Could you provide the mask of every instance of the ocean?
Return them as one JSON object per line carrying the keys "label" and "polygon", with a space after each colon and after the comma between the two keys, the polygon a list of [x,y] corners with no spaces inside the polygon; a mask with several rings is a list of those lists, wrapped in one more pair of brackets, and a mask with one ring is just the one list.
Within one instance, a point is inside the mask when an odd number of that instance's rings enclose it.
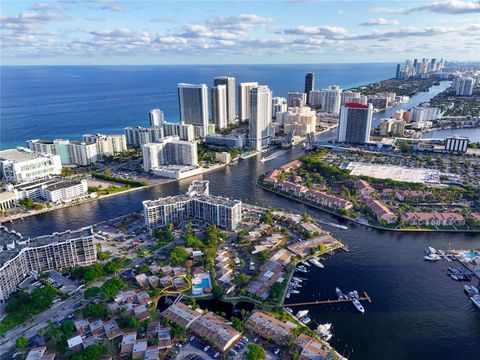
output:
{"label": "ocean", "polygon": [[268,85],[273,91],[273,96],[285,96],[290,91],[304,91],[304,77],[307,72],[316,72],[316,88],[325,88],[333,84],[339,84],[343,89],[394,77],[395,64],[385,63],[370,63],[368,64],[318,64],[286,65],[214,65],[182,66],[15,66],[1,67],[0,76],[1,93],[0,102],[0,150],[18,146],[25,146],[25,140],[38,138],[49,139],[80,139],[83,134],[92,132],[115,133],[123,133],[124,126],[148,126],[148,111],[153,108],[161,108],[168,120],[177,121],[179,117],[176,85],[181,82],[204,83],[211,87],[215,76],[227,75],[234,76],[237,82],[254,81]]}

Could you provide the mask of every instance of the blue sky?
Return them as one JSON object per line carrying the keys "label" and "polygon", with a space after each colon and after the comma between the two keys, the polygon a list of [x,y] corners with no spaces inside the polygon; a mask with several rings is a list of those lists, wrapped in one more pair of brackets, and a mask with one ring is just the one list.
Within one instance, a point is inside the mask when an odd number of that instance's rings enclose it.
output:
{"label": "blue sky", "polygon": [[448,60],[480,60],[480,1],[339,1],[290,0],[250,1],[233,0],[213,1],[142,1],[96,0],[7,1],[1,0],[1,64],[165,64],[311,63],[334,62],[391,62],[413,57],[444,58]]}

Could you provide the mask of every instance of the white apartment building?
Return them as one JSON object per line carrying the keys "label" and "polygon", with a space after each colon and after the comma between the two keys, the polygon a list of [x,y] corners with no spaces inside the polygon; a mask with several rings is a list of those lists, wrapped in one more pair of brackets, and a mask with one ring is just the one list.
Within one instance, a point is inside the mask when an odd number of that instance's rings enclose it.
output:
{"label": "white apartment building", "polygon": [[7,182],[15,182],[19,183],[47,177],[53,175],[57,175],[61,173],[62,167],[60,155],[35,153],[28,149],[22,148],[15,148],[17,149],[12,149],[0,151],[0,179]]}
{"label": "white apartment building", "polygon": [[287,133],[294,131],[295,135],[302,136],[306,136],[307,133],[315,132],[316,124],[316,112],[306,105],[305,107],[297,107],[289,108],[288,111],[277,114],[276,123],[283,124],[284,132]]}
{"label": "white apartment building", "polygon": [[235,78],[227,76],[222,76],[214,78],[214,86],[222,85],[226,85],[227,119],[229,124],[236,122],[236,93]]}
{"label": "white apartment building", "polygon": [[226,128],[228,124],[228,119],[227,96],[227,85],[217,85],[211,89],[212,116],[212,120],[216,128],[220,130]]}
{"label": "white apartment building", "polygon": [[436,107],[414,107],[410,110],[411,116],[411,121],[414,122],[421,122],[435,120],[439,118],[441,114],[440,113],[439,109]]}
{"label": "white apartment building", "polygon": [[321,90],[313,90],[308,93],[308,101],[309,105],[313,108],[320,108],[322,103],[322,94],[323,94]]}
{"label": "white apartment building", "polygon": [[98,153],[103,157],[107,157],[112,156],[116,154],[121,153],[127,150],[126,138],[124,134],[112,134],[108,135],[96,133],[94,134],[87,134],[83,135],[83,141],[86,143],[96,143]]}
{"label": "white apartment building", "polygon": [[198,166],[197,148],[197,143],[193,141],[191,142],[180,140],[178,136],[170,136],[163,139],[156,143],[145,144],[142,149],[143,155],[143,162],[144,170],[148,172],[164,165],[181,165]]}
{"label": "white apartment building", "polygon": [[159,109],[153,109],[149,111],[149,117],[150,127],[159,127],[163,124],[164,120],[164,113]]}
{"label": "white apartment building", "polygon": [[180,195],[163,198],[156,200],[149,200],[142,202],[144,210],[145,224],[150,228],[158,228],[166,226],[171,223],[176,224],[180,222],[192,219],[205,221],[209,223],[228,230],[234,230],[242,220],[242,202],[239,200],[233,200],[218,196],[198,194]]}
{"label": "white apartment building", "polygon": [[332,85],[327,89],[322,90],[321,101],[321,108],[323,112],[337,114],[339,113],[341,104],[341,95],[342,91],[338,85]]}
{"label": "white apartment building", "polygon": [[51,270],[60,270],[75,266],[83,266],[95,263],[97,259],[96,245],[94,241],[93,231],[91,227],[73,231],[68,231],[51,235],[43,236],[31,239],[24,238],[19,234],[0,225],[0,302],[4,302],[13,293],[17,290],[17,285],[23,281],[32,271],[39,272]]}
{"label": "white apartment building", "polygon": [[287,106],[287,99],[283,97],[273,97],[272,102],[272,117],[275,118],[276,118],[276,114],[279,113],[286,112],[288,107]]}
{"label": "white apartment building", "polygon": [[476,83],[476,79],[475,79],[471,77],[456,77],[453,84],[455,88],[456,95],[459,96],[471,96],[473,92]]}
{"label": "white apartment building", "polygon": [[271,106],[272,102],[272,94],[268,86],[262,85],[252,89],[250,93],[250,109],[249,134],[250,146],[257,150],[263,149],[269,145],[271,136],[272,108]]}
{"label": "white apartment building", "polygon": [[445,140],[445,150],[452,153],[456,153],[458,154],[467,152],[469,142],[469,138],[461,137],[457,137],[453,136],[455,137],[447,137]]}
{"label": "white apartment building", "polygon": [[251,109],[250,102],[250,94],[252,89],[258,87],[258,82],[245,82],[239,84],[238,90],[239,102],[238,104],[239,108],[238,112],[240,121],[245,121],[250,119],[250,113]]}
{"label": "white apartment building", "polygon": [[302,107],[306,105],[307,100],[306,98],[307,94],[298,92],[288,92],[287,95],[287,106],[290,107]]}
{"label": "white apartment building", "polygon": [[146,128],[138,126],[136,127],[125,127],[125,134],[126,138],[127,146],[132,147],[140,148],[144,145],[150,143],[157,142],[164,137],[164,131],[162,127],[156,127]]}

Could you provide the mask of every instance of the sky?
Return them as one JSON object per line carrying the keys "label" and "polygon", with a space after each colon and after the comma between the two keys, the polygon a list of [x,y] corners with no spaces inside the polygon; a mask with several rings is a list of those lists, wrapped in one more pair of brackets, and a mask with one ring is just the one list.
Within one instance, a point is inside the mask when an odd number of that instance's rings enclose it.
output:
{"label": "sky", "polygon": [[174,64],[313,63],[398,62],[408,58],[444,58],[448,60],[475,61],[480,60],[480,1],[451,0],[447,1],[366,1],[278,0],[248,1],[244,0],[190,1],[52,0],[48,1],[0,0],[1,31],[0,58],[2,65]]}

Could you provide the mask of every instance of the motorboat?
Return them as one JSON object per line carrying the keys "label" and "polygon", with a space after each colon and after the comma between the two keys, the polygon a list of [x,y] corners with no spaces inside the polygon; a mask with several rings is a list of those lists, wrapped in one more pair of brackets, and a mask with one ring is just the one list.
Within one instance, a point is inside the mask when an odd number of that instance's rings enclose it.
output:
{"label": "motorboat", "polygon": [[359,312],[363,314],[365,311],[364,307],[361,304],[359,300],[355,299],[352,302],[355,307]]}
{"label": "motorboat", "polygon": [[354,298],[358,300],[359,299],[359,295],[357,290],[355,290],[353,291],[354,297]]}
{"label": "motorboat", "polygon": [[471,297],[470,298],[471,301],[479,308],[480,308],[480,295],[478,294],[476,295],[475,295]]}
{"label": "motorboat", "polygon": [[348,297],[351,299],[355,299],[354,293],[355,292],[351,291],[348,293]]}
{"label": "motorboat", "polygon": [[286,296],[285,296],[287,299],[290,298],[290,292],[287,292]]}
{"label": "motorboat", "polygon": [[464,290],[467,294],[469,297],[480,294],[479,293],[479,289],[474,286],[468,285],[464,285]]}
{"label": "motorboat", "polygon": [[437,252],[437,250],[432,247],[428,247],[428,250],[429,254],[436,254]]}
{"label": "motorboat", "polygon": [[336,290],[336,294],[338,298],[339,299],[343,299],[343,294],[341,290],[337,287],[336,286],[335,292]]}
{"label": "motorboat", "polygon": [[309,260],[312,264],[318,267],[323,269],[324,267],[324,265],[319,261],[315,258],[313,258]]}
{"label": "motorboat", "polygon": [[305,267],[300,265],[301,266],[297,266],[296,270],[300,272],[306,273],[308,272],[306,268]]}
{"label": "motorboat", "polygon": [[330,332],[332,324],[330,323],[327,323],[323,324],[319,324],[317,328],[317,332],[321,335]]}
{"label": "motorboat", "polygon": [[328,342],[331,338],[332,338],[333,334],[329,333],[325,335],[320,337],[323,338],[321,339]]}
{"label": "motorboat", "polygon": [[293,314],[293,310],[289,307],[285,307],[285,311],[286,311],[291,314]]}
{"label": "motorboat", "polygon": [[441,260],[441,257],[438,255],[433,253],[433,254],[428,255],[424,256],[424,259],[427,261],[434,261]]}
{"label": "motorboat", "polygon": [[311,321],[312,320],[308,317],[305,317],[301,319],[301,322],[306,325],[310,323]]}
{"label": "motorboat", "polygon": [[301,261],[300,263],[304,265],[305,266],[306,266],[310,267],[311,265],[309,262],[305,261]]}
{"label": "motorboat", "polygon": [[291,289],[290,288],[289,293],[293,294],[297,294],[301,293],[297,290]]}
{"label": "motorboat", "polygon": [[297,312],[296,317],[299,318],[299,319],[304,317],[308,315],[309,311],[310,310],[301,310]]}
{"label": "motorboat", "polygon": [[293,280],[296,282],[301,283],[303,280],[300,278],[296,277],[292,277],[292,281]]}

